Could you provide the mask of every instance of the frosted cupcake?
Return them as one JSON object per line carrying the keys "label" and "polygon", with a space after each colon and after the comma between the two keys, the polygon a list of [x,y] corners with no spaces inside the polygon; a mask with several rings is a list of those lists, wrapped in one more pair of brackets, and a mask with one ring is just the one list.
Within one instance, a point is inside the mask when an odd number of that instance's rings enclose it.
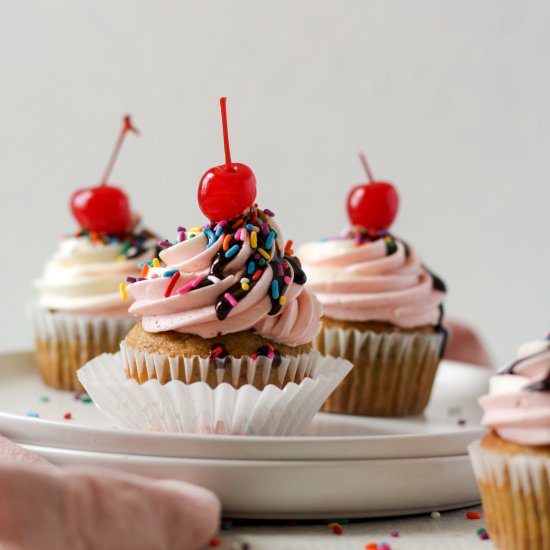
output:
{"label": "frosted cupcake", "polygon": [[298,252],[308,276],[308,287],[315,292],[323,306],[322,330],[314,343],[321,353],[346,358],[354,364],[352,371],[324,405],[323,410],[329,412],[382,416],[412,415],[421,413],[428,403],[436,371],[444,349],[446,334],[442,326],[443,300],[446,291],[444,283],[424,266],[414,248],[388,230],[397,212],[398,194],[390,183],[374,182],[366,165],[371,183],[355,187],[348,197],[348,211],[352,225],[339,236],[304,245]]}
{"label": "frosted cupcake", "polygon": [[[39,291],[38,303],[34,309],[36,357],[43,380],[49,386],[69,390],[83,390],[75,373],[85,363],[102,352],[114,352],[133,324],[133,319],[120,299],[120,281],[128,275],[139,277],[142,263],[153,259],[156,254],[157,242],[153,234],[141,227],[137,218],[131,211],[128,198],[121,189],[104,183],[98,187],[76,191],[71,201],[72,212],[82,228],[76,234],[62,239],[56,252],[45,268],[42,278],[34,283]],[[129,118],[125,117],[122,131],[102,182],[107,181],[124,137],[128,131],[134,131]]]}
{"label": "frosted cupcake", "polygon": [[231,162],[227,140],[225,103],[222,99],[222,113],[226,151],[226,164],[209,170],[202,178],[199,188],[199,206],[211,221],[187,232],[180,226],[177,242],[166,241],[160,258],[163,264],[146,270],[141,279],[125,288],[131,301],[130,312],[141,318],[122,343],[119,377],[113,381],[113,358],[92,362],[79,372],[79,376],[95,402],[125,427],[207,433],[295,435],[303,431],[328,395],[351,368],[345,361],[322,357],[311,345],[320,328],[321,306],[313,293],[305,287],[306,277],[297,258],[286,248],[272,211],[255,205],[256,184],[254,175],[248,166]]}
{"label": "frosted cupcake", "polygon": [[544,341],[532,342],[521,347],[518,353],[519,359],[491,379],[489,394],[482,397],[479,402],[485,412],[481,423],[491,431],[480,441],[470,445],[469,450],[481,493],[489,533],[496,547],[502,550],[541,550],[550,548],[550,334]]}

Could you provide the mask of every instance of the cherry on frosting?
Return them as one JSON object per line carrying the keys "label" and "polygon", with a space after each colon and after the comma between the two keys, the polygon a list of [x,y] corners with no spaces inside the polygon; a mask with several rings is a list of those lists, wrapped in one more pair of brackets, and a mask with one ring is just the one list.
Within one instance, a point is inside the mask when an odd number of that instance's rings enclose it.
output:
{"label": "cherry on frosting", "polygon": [[399,197],[395,188],[391,183],[380,181],[375,181],[365,156],[364,154],[360,153],[360,159],[363,165],[369,181],[367,184],[361,184],[353,187],[348,196],[347,201],[347,209],[349,218],[352,224],[375,230],[382,229],[387,229],[393,222],[397,213],[399,201]]}
{"label": "cherry on frosting", "polygon": [[251,169],[245,164],[232,162],[229,145],[226,106],[226,97],[221,97],[220,101],[222,120],[225,155],[225,164],[211,168],[201,178],[198,190],[198,202],[203,213],[212,221],[219,221],[234,218],[242,214],[245,209],[253,205],[256,197],[256,179]]}
{"label": "cherry on frosting", "polygon": [[123,121],[123,126],[120,133],[100,184],[94,187],[77,190],[71,198],[71,210],[82,229],[99,233],[116,234],[125,233],[130,229],[132,221],[132,214],[128,197],[123,190],[107,183],[118,156],[125,137],[128,132],[139,134],[138,130],[132,125],[130,116],[124,116]]}

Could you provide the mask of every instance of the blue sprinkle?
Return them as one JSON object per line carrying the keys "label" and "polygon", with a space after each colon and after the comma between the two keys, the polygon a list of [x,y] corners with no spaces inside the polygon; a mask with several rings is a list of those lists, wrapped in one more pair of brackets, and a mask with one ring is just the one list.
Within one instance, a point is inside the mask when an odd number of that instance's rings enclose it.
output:
{"label": "blue sprinkle", "polygon": [[208,237],[213,239],[215,238],[215,234],[214,233],[211,229],[208,228],[204,228],[203,231],[203,233],[207,235]]}
{"label": "blue sprinkle", "polygon": [[250,223],[246,225],[246,229],[250,232],[254,230],[254,226]]}
{"label": "blue sprinkle", "polygon": [[255,265],[253,261],[252,261],[248,264],[247,272],[250,276],[251,275],[255,272]]}
{"label": "blue sprinkle", "polygon": [[26,413],[27,416],[35,418],[39,418],[39,414],[37,412],[33,411],[30,411]]}
{"label": "blue sprinkle", "polygon": [[171,269],[173,270],[168,270],[163,273],[163,277],[171,277],[179,270],[175,269]]}
{"label": "blue sprinkle", "polygon": [[275,236],[275,233],[272,229],[269,233],[268,237],[267,237],[265,245],[266,249],[270,249],[272,247]]}
{"label": "blue sprinkle", "polygon": [[215,232],[216,239],[217,238],[219,238],[223,231],[223,226],[218,226],[218,227]]}
{"label": "blue sprinkle", "polygon": [[144,262],[146,263],[151,267],[153,267],[153,260],[148,260],[150,261]]}
{"label": "blue sprinkle", "polygon": [[141,262],[138,264],[138,268],[141,269],[142,269],[146,262]]}
{"label": "blue sprinkle", "polygon": [[228,258],[232,257],[233,256],[238,252],[240,248],[239,245],[235,244],[225,252],[225,257]]}
{"label": "blue sprinkle", "polygon": [[271,285],[272,295],[273,299],[278,299],[279,297],[279,284],[277,280],[273,280]]}

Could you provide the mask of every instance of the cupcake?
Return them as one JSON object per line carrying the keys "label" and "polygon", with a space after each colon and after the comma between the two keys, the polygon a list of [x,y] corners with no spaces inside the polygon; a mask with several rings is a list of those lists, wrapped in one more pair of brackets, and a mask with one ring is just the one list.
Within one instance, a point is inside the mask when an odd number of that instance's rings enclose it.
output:
{"label": "cupcake", "polygon": [[422,412],[428,403],[436,371],[444,350],[446,333],[442,326],[443,308],[442,303],[446,291],[444,283],[423,265],[415,249],[403,240],[389,232],[389,228],[397,213],[398,194],[390,183],[374,181],[362,156],[371,183],[354,187],[348,198],[348,212],[352,225],[338,236],[303,245],[298,252],[308,276],[308,288],[315,292],[323,306],[322,328],[314,344],[321,353],[345,358],[353,363],[354,368],[325,404],[323,410],[327,412],[380,416],[416,415]]}
{"label": "cupcake", "polygon": [[479,400],[484,412],[482,423],[490,432],[481,440],[470,445],[469,451],[481,494],[489,533],[496,547],[502,550],[541,550],[550,548],[550,334],[545,340],[526,344],[520,348],[517,360],[491,379],[489,393]]}
{"label": "cupcake", "polygon": [[81,228],[75,234],[62,239],[52,259],[47,263],[43,275],[35,284],[39,292],[38,303],[32,307],[35,329],[36,358],[41,376],[47,385],[66,390],[82,390],[75,371],[101,352],[114,352],[133,324],[133,319],[120,299],[120,281],[127,275],[139,277],[141,264],[156,256],[157,243],[153,234],[140,226],[139,219],[131,211],[128,198],[122,190],[106,183],[125,135],[129,131],[135,131],[129,117],[125,117],[122,131],[100,186],[77,191],[72,197],[71,209]]}
{"label": "cupcake", "polygon": [[[140,279],[126,288],[131,304],[129,311],[140,319],[121,344],[121,355],[93,361],[79,372],[80,379],[96,403],[124,427],[206,433],[294,435],[303,431],[328,395],[351,368],[345,361],[321,357],[311,344],[320,328],[321,306],[313,293],[305,287],[306,277],[297,258],[290,253],[271,210],[259,208],[255,203],[256,191],[255,177],[249,166],[231,161],[227,139],[225,102],[222,98],[222,113],[227,164],[210,169],[202,178],[199,187],[199,205],[210,221],[204,225],[186,230],[180,226],[177,241],[164,241],[160,258],[162,265],[147,268]],[[119,378],[112,380],[115,369]]]}

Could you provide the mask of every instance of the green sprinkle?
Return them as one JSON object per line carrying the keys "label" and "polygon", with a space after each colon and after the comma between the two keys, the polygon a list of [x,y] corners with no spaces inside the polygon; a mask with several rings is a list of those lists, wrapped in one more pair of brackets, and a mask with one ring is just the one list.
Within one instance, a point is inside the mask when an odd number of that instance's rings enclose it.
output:
{"label": "green sprinkle", "polygon": [[486,529],[482,527],[481,527],[477,529],[476,534],[479,535],[486,532]]}
{"label": "green sprinkle", "polygon": [[43,403],[48,403],[50,400],[50,398],[46,396],[41,396],[40,399],[40,401],[45,402]]}
{"label": "green sprinkle", "polygon": [[120,255],[124,255],[127,252],[131,245],[131,242],[128,240],[126,240],[123,244],[121,248],[119,253]]}
{"label": "green sprinkle", "polygon": [[90,403],[92,402],[92,398],[87,395],[83,395],[80,400],[84,403]]}
{"label": "green sprinkle", "polygon": [[265,264],[266,263],[264,258],[261,258],[258,262],[260,266],[264,266]]}

